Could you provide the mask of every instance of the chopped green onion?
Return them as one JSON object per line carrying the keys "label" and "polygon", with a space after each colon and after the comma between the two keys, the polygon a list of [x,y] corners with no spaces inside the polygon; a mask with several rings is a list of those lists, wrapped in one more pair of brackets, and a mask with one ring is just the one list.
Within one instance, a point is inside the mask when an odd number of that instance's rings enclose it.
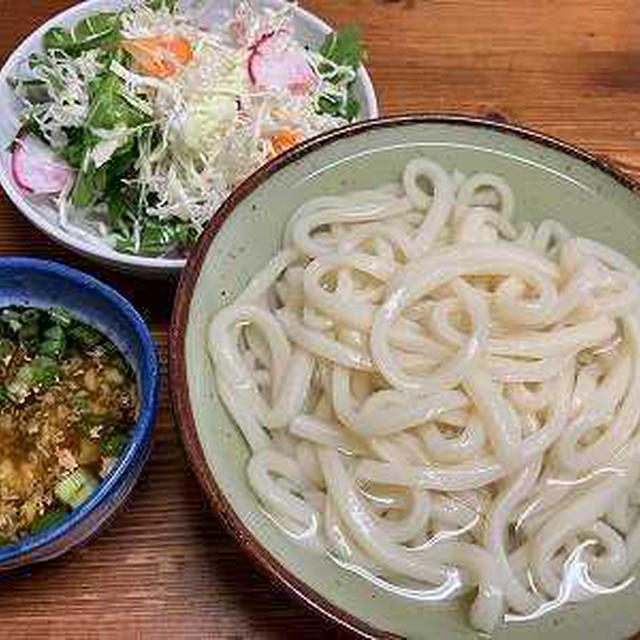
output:
{"label": "chopped green onion", "polygon": [[84,391],[80,391],[72,398],[71,403],[73,409],[80,411],[86,411],[89,407],[89,396],[88,392]]}
{"label": "chopped green onion", "polygon": [[7,406],[11,403],[11,398],[5,386],[0,384],[0,408]]}
{"label": "chopped green onion", "polygon": [[55,307],[50,309],[49,309],[48,313],[51,320],[57,325],[64,327],[69,327],[73,321],[72,317],[67,310],[61,307]]}
{"label": "chopped green onion", "polygon": [[72,327],[69,331],[69,337],[81,346],[87,348],[92,348],[103,341],[104,338],[100,332],[86,324],[80,323]]}
{"label": "chopped green onion", "polygon": [[50,356],[58,359],[64,352],[66,347],[66,340],[64,331],[61,326],[56,325],[44,331],[44,341],[40,344],[39,351],[42,355]]}
{"label": "chopped green onion", "polygon": [[98,345],[97,345],[93,351],[93,356],[99,358],[111,358],[116,356],[120,353],[118,348],[113,342],[109,341],[105,341]]}
{"label": "chopped green onion", "polygon": [[94,357],[102,359],[108,359],[111,365],[121,373],[126,376],[131,375],[131,368],[118,347],[112,342],[107,340],[95,347],[93,353]]}
{"label": "chopped green onion", "polygon": [[116,354],[111,357],[111,364],[125,377],[134,375],[132,371],[131,367],[124,357],[120,354]]}
{"label": "chopped green onion", "polygon": [[46,388],[50,387],[58,381],[60,374],[60,367],[55,361],[46,356],[39,356],[29,363],[21,367],[18,371],[15,377],[7,386],[7,391],[10,398],[17,404],[22,404],[34,389]]}
{"label": "chopped green onion", "polygon": [[64,521],[68,514],[67,508],[59,508],[48,512],[47,512],[33,521],[30,528],[30,533],[35,534],[40,533],[46,530],[59,525]]}
{"label": "chopped green onion", "polygon": [[62,502],[73,508],[77,508],[87,501],[98,486],[98,482],[90,472],[82,468],[78,468],[58,482],[54,489],[55,496]]}
{"label": "chopped green onion", "polygon": [[10,340],[4,339],[0,339],[0,364],[6,364],[4,361],[12,355],[15,349],[14,343]]}
{"label": "chopped green onion", "polygon": [[101,454],[106,457],[112,457],[117,458],[121,456],[129,442],[129,437],[122,433],[116,432],[101,441],[100,446]]}
{"label": "chopped green onion", "polygon": [[120,426],[121,421],[118,415],[114,413],[106,411],[107,412],[96,413],[84,415],[75,425],[77,430],[82,434],[89,437],[94,429],[99,428],[105,431],[112,431]]}
{"label": "chopped green onion", "polygon": [[34,349],[37,347],[39,340],[39,334],[40,332],[38,322],[29,322],[28,324],[24,324],[19,333],[20,342],[30,350]]}
{"label": "chopped green onion", "polygon": [[10,328],[10,330],[16,333],[19,331],[22,325],[22,320],[21,313],[14,309],[4,309],[1,316],[0,315],[0,320]]}

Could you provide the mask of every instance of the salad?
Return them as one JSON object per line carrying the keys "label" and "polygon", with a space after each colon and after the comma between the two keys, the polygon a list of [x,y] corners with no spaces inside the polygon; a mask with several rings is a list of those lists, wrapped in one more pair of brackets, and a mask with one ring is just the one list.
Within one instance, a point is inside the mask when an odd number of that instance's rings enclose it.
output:
{"label": "salad", "polygon": [[67,231],[109,244],[119,252],[152,257],[179,257],[185,255],[212,214],[240,181],[268,160],[306,138],[354,120],[361,108],[352,93],[357,71],[365,56],[356,27],[350,27],[330,35],[317,52],[305,47],[296,39],[293,27],[294,4],[279,10],[258,10],[246,1],[238,2],[226,24],[207,25],[202,12],[182,11],[175,0],[147,0],[114,12],[98,13],[80,21],[70,31],[56,26],[44,35],[43,51],[24,61],[10,82],[21,107],[21,127],[12,145],[12,171],[15,182],[33,197],[51,199],[58,212],[59,223]]}

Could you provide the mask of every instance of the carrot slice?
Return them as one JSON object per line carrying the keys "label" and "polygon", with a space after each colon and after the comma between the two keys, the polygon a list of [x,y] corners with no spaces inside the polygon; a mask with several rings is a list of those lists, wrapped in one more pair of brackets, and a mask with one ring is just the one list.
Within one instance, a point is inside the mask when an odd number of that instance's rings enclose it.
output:
{"label": "carrot slice", "polygon": [[190,42],[182,36],[168,35],[123,40],[122,47],[131,54],[139,68],[145,73],[161,78],[167,78],[173,76],[185,65],[193,59],[193,52]]}
{"label": "carrot slice", "polygon": [[271,137],[270,141],[273,157],[280,154],[294,146],[303,140],[303,136],[302,132],[295,130],[285,130]]}

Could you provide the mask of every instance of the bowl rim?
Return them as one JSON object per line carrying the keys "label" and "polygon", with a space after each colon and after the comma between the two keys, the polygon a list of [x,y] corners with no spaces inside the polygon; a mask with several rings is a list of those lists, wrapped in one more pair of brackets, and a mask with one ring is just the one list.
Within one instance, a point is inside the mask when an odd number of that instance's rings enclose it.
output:
{"label": "bowl rim", "polygon": [[[0,256],[0,275],[4,269],[19,269],[46,274],[52,274],[67,280],[75,286],[90,291],[92,296],[100,297],[119,310],[128,322],[130,329],[140,343],[142,356],[139,369],[146,374],[139,376],[140,412],[133,430],[130,443],[114,468],[100,483],[98,488],[82,506],[73,510],[61,525],[53,527],[35,535],[29,535],[16,544],[0,548],[0,566],[5,565],[19,566],[48,559],[57,554],[47,555],[41,559],[29,557],[60,541],[81,525],[86,523],[94,512],[106,503],[132,470],[146,457],[147,449],[154,427],[159,397],[159,366],[157,350],[146,323],[130,302],[114,289],[90,275],[54,261],[23,257]],[[70,547],[80,543],[82,539],[73,542]],[[24,562],[19,561],[25,556]]]}
{"label": "bowl rim", "polygon": [[[156,258],[145,256],[136,256],[109,250],[105,245],[85,239],[64,229],[56,222],[51,222],[39,212],[39,207],[21,192],[9,172],[0,169],[0,185],[12,203],[25,218],[43,233],[70,250],[112,268],[130,270],[151,276],[166,273],[178,273],[186,266],[187,258]],[[66,19],[90,13],[94,5],[103,5],[106,0],[85,0],[54,15],[25,37],[10,54],[0,69],[0,84],[6,84],[10,72],[20,60],[25,59],[34,42],[40,42],[47,31]],[[378,102],[372,80],[365,66],[361,65],[357,73],[369,111],[366,118],[376,118],[379,114]],[[322,35],[327,35],[335,29],[322,18],[297,4],[295,10],[300,19],[311,25]],[[126,5],[128,0],[115,0],[119,4]],[[279,4],[284,4],[285,0],[270,0]]]}
{"label": "bowl rim", "polygon": [[567,154],[602,171],[633,193],[640,194],[640,183],[615,166],[607,156],[596,155],[578,146],[530,128],[482,117],[449,113],[427,112],[423,113],[389,116],[352,124],[320,135],[303,142],[260,168],[242,183],[219,208],[196,243],[182,272],[176,293],[169,334],[169,372],[173,414],[178,425],[189,462],[212,508],[245,554],[250,557],[275,585],[284,589],[308,607],[360,636],[389,639],[399,637],[393,633],[372,627],[363,620],[330,602],[276,559],[269,549],[260,543],[249,528],[240,519],[226,495],[218,485],[204,455],[190,401],[185,352],[187,327],[193,294],[200,278],[201,270],[214,238],[233,213],[238,205],[279,170],[333,142],[376,130],[420,124],[451,125],[484,129],[519,137]]}

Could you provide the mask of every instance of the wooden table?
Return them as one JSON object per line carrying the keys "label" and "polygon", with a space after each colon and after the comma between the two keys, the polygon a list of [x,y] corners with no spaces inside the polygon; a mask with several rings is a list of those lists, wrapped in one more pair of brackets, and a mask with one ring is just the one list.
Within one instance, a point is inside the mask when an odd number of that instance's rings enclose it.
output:
{"label": "wooden table", "polygon": [[[521,0],[515,3],[508,0],[307,0],[303,5],[336,24],[358,21],[364,29],[370,55],[369,65],[384,113],[439,111],[485,114],[528,125],[610,157],[631,172],[640,175],[640,16],[634,0]],[[334,636],[338,631],[271,586],[237,550],[236,546],[209,510],[188,467],[170,411],[166,377],[152,456],[125,510],[95,542],[57,561],[0,582],[0,638],[305,638]],[[149,321],[166,364],[166,338],[174,288],[169,282],[148,283],[108,272],[54,245],[24,221],[5,197],[0,195],[0,253],[52,258],[94,273],[126,295]],[[0,0],[0,59],[45,19],[74,3],[69,0]]]}

